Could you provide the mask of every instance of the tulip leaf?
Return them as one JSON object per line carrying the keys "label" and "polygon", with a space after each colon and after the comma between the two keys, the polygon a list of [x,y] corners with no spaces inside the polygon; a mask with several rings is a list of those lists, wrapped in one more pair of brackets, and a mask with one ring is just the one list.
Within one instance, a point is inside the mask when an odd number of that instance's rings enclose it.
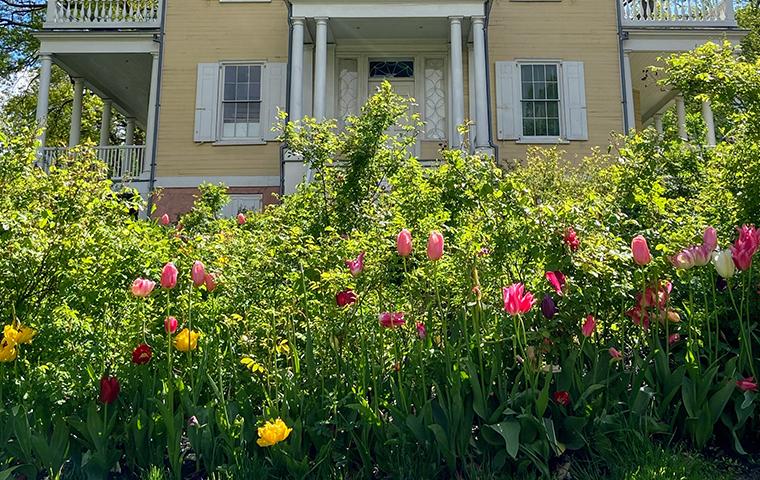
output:
{"label": "tulip leaf", "polygon": [[504,439],[507,453],[514,459],[516,459],[520,444],[520,436],[521,426],[519,421],[515,419],[509,419],[495,425],[487,425],[501,435]]}

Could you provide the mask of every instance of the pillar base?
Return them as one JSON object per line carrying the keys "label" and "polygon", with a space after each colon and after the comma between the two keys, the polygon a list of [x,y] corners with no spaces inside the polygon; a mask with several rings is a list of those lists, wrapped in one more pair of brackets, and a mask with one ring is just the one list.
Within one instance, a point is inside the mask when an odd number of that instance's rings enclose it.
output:
{"label": "pillar base", "polygon": [[307,173],[307,168],[302,156],[290,153],[286,153],[283,165],[283,195],[289,195],[295,192],[298,186],[305,181]]}

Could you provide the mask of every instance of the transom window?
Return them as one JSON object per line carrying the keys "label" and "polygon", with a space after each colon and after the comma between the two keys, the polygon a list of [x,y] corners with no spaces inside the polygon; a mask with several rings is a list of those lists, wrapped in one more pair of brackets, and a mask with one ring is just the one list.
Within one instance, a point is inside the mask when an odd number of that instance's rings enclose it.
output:
{"label": "transom window", "polygon": [[556,137],[560,136],[560,105],[558,68],[557,64],[527,64],[521,66],[521,86],[522,93],[521,97],[523,126],[522,127],[523,135],[527,137],[536,137],[547,136]]}
{"label": "transom window", "polygon": [[370,78],[414,78],[414,62],[410,60],[408,61],[369,61],[369,74]]}
{"label": "transom window", "polygon": [[223,83],[224,87],[222,101],[223,118],[222,133],[222,138],[261,138],[261,87],[262,65],[225,65],[223,69]]}

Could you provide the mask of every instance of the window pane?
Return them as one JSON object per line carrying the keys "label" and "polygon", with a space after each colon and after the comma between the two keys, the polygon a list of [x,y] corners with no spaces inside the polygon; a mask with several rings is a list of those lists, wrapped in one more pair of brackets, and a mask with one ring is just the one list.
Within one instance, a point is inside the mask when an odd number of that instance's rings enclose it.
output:
{"label": "window pane", "polygon": [[535,116],[534,113],[534,107],[533,102],[523,102],[523,117],[526,118],[532,118]]}
{"label": "window pane", "polygon": [[534,65],[533,68],[534,77],[533,78],[535,82],[543,82],[545,79],[545,74],[544,65]]}
{"label": "window pane", "polygon": [[225,103],[223,110],[223,117],[225,123],[233,123],[235,120],[235,103]]}
{"label": "window pane", "polygon": [[545,99],[546,97],[546,84],[542,83],[540,83],[536,85],[535,98],[538,99]]}
{"label": "window pane", "polygon": [[244,84],[237,84],[236,87],[236,100],[241,101],[249,100],[248,99],[248,88],[247,84],[243,83]]}
{"label": "window pane", "polygon": [[250,69],[250,77],[249,81],[252,82],[260,83],[261,79],[261,73],[262,67],[259,65],[255,66],[251,66]]}
{"label": "window pane", "polygon": [[249,74],[249,67],[247,66],[239,66],[237,70],[237,82],[240,83],[244,83],[248,82]]}
{"label": "window pane", "polygon": [[414,74],[414,65],[413,61],[371,61],[369,65],[370,69],[370,77],[375,78],[413,78]]}
{"label": "window pane", "polygon": [[560,135],[559,128],[559,120],[557,119],[551,119],[549,120],[548,121],[548,135],[553,136],[558,136]]}
{"label": "window pane", "polygon": [[557,99],[559,98],[558,93],[558,84],[556,83],[550,82],[546,84],[547,89],[546,92],[546,98],[551,99]]}
{"label": "window pane", "polygon": [[521,68],[522,81],[525,82],[529,82],[533,79],[532,72],[532,67],[529,65],[522,65]]}
{"label": "window pane", "polygon": [[556,82],[558,81],[557,74],[557,66],[555,65],[546,65],[545,68],[546,75],[546,79],[547,81]]}
{"label": "window pane", "polygon": [[546,120],[542,119],[540,120],[536,120],[535,123],[535,135],[538,136],[546,136],[547,134],[547,129]]}
{"label": "window pane", "polygon": [[251,83],[249,84],[248,95],[248,99],[252,101],[257,101],[261,99],[260,97],[260,93],[261,87],[260,83]]}
{"label": "window pane", "polygon": [[547,116],[551,118],[559,118],[559,102],[553,101],[555,102],[547,102]]}
{"label": "window pane", "polygon": [[238,123],[243,123],[247,122],[248,114],[248,103],[236,103],[236,112],[235,121]]}
{"label": "window pane", "polygon": [[236,76],[237,68],[236,66],[226,66],[225,69],[225,83],[229,83],[234,84],[236,80]]}
{"label": "window pane", "polygon": [[234,101],[235,99],[235,84],[225,83],[224,86],[224,94],[223,99],[226,101]]}
{"label": "window pane", "polygon": [[260,111],[261,103],[250,103],[248,113],[248,123],[260,123]]}
{"label": "window pane", "polygon": [[547,116],[546,113],[546,102],[535,102],[535,117],[537,118],[542,117],[540,118],[544,118]]}
{"label": "window pane", "polygon": [[533,85],[530,83],[523,83],[522,86],[522,98],[526,100],[533,99]]}
{"label": "window pane", "polygon": [[524,119],[523,122],[523,135],[528,136],[535,136],[534,121],[529,119],[528,119]]}

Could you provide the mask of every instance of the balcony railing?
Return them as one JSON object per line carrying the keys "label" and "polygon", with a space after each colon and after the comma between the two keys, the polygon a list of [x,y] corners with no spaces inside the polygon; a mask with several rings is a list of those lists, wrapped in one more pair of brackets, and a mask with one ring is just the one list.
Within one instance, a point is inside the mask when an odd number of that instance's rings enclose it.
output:
{"label": "balcony railing", "polygon": [[647,27],[736,27],[733,0],[620,0],[622,9],[622,22],[624,26]]}
{"label": "balcony railing", "polygon": [[48,0],[47,15],[43,28],[101,28],[105,29],[120,28],[158,28],[160,23],[160,12],[162,0]]}
{"label": "balcony railing", "polygon": [[74,158],[79,155],[88,154],[94,155],[107,165],[110,178],[117,180],[126,180],[140,177],[144,173],[145,165],[145,145],[122,145],[118,146],[65,148],[67,147],[46,147],[40,149],[39,160],[40,166],[46,170],[52,165],[68,158]]}

